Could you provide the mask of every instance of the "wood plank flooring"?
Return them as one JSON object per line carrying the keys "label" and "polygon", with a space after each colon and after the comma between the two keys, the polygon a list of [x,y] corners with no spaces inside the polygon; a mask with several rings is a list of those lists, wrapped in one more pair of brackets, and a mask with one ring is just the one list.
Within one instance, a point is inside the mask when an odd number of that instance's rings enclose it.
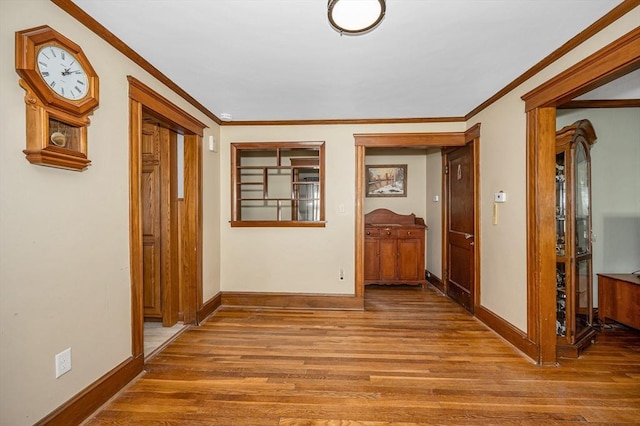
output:
{"label": "wood plank flooring", "polygon": [[85,424],[90,425],[287,425],[362,426],[448,424],[483,425],[503,424],[534,425],[591,423],[596,424],[640,424],[640,332],[616,327],[598,334],[598,341],[577,360],[561,360],[559,367],[537,367],[486,327],[432,288],[366,287],[365,311],[341,311],[222,308],[202,326],[191,328],[146,364],[147,373],[123,391]]}

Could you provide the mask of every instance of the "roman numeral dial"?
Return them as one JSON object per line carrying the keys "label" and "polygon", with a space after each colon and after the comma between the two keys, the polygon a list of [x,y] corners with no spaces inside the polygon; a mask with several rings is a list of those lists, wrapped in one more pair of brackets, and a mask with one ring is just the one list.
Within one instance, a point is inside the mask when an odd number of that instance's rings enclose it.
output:
{"label": "roman numeral dial", "polygon": [[37,59],[37,67],[40,75],[50,88],[54,92],[66,99],[77,100],[84,98],[88,92],[88,78],[86,72],[74,55],[59,46],[50,44],[42,46],[38,52]]}

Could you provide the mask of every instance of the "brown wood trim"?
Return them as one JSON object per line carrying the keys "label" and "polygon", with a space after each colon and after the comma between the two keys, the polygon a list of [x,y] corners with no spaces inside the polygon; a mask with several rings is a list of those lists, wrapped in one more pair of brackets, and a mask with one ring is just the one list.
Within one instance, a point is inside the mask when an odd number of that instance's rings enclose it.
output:
{"label": "brown wood trim", "polygon": [[91,415],[113,396],[143,371],[144,359],[142,355],[129,358],[101,377],[79,393],[35,424],[39,426],[42,425],[53,426],[57,425],[64,426],[79,424]]}
{"label": "brown wood trim", "polygon": [[557,106],[626,74],[640,68],[640,28],[636,28],[619,39],[608,45],[529,92],[522,96],[526,111],[543,106]]}
{"label": "brown wood trim", "polygon": [[247,149],[262,149],[293,148],[312,148],[321,149],[325,145],[325,141],[302,141],[297,140],[293,141],[283,141],[261,142],[234,142],[230,144],[238,150]]}
{"label": "brown wood trim", "polygon": [[[528,337],[539,345],[540,326],[538,316],[540,310],[538,281],[537,277],[538,273],[537,258],[540,253],[537,247],[538,241],[537,234],[538,228],[536,204],[537,196],[537,182],[534,180],[537,175],[538,165],[537,142],[538,116],[541,110],[537,109],[527,114],[527,130],[526,159],[527,191],[526,195],[527,199],[527,229],[526,233],[527,249],[527,332]],[[535,358],[539,363],[539,354]]]}
{"label": "brown wood trim", "polygon": [[446,294],[444,288],[444,284],[442,280],[430,271],[426,270],[425,273],[425,279],[432,285],[437,289],[444,294]]}
{"label": "brown wood trim", "polygon": [[143,114],[141,102],[130,99],[129,152],[129,216],[131,285],[132,333],[132,357],[143,356],[144,325],[143,292],[143,247],[142,224],[142,195],[140,191],[142,175],[142,142],[141,138]]}
{"label": "brown wood trim", "polygon": [[197,311],[196,318],[196,322],[198,325],[203,322],[220,307],[222,306],[222,293],[218,292],[215,296],[202,305],[202,307]]}
{"label": "brown wood trim", "polygon": [[465,138],[467,142],[467,143],[480,138],[480,133],[481,123],[477,123],[465,131]]}
{"label": "brown wood trim", "polygon": [[160,131],[160,190],[161,205],[160,210],[161,248],[161,273],[160,278],[161,282],[162,318],[163,326],[170,327],[177,323],[180,306],[180,291],[178,277],[178,269],[180,268],[178,244],[177,179],[178,172],[177,167],[177,134],[161,126]]}
{"label": "brown wood trim", "polygon": [[465,138],[468,144],[472,142],[474,175],[474,186],[473,190],[474,204],[474,280],[473,284],[474,288],[474,301],[473,299],[474,310],[481,306],[481,277],[480,270],[481,266],[480,257],[481,238],[480,231],[480,160],[480,130],[481,124],[477,123],[465,132]]}
{"label": "brown wood trim", "polygon": [[527,333],[539,347],[538,362],[542,364],[556,364],[556,334],[555,322],[556,318],[555,229],[555,131],[556,120],[555,108],[537,108],[527,114],[527,198],[528,204],[527,227],[527,255],[528,305],[527,309],[528,327]]}
{"label": "brown wood trim", "polygon": [[364,298],[350,295],[309,294],[289,293],[265,293],[243,292],[222,292],[222,305],[227,306],[242,306],[263,307],[287,309],[319,309],[342,310],[364,310]]}
{"label": "brown wood trim", "polygon": [[482,306],[478,306],[475,312],[475,317],[492,330],[502,337],[508,342],[534,361],[537,359],[537,355],[538,349],[536,344],[528,338],[526,334],[488,309]]}
{"label": "brown wood trim", "polygon": [[431,123],[454,122],[465,122],[464,117],[427,117],[423,118],[392,118],[370,119],[329,119],[307,120],[254,120],[225,122],[219,123],[224,126],[283,126],[306,125],[334,125],[389,124],[408,124]]}
{"label": "brown wood trim", "polygon": [[487,100],[464,116],[466,122],[467,121],[526,81],[557,60],[576,47],[632,10],[640,4],[640,0],[625,0],[614,8],[607,14],[580,33],[568,41],[528,70]]}
{"label": "brown wood trim", "polygon": [[185,309],[189,310],[189,306],[185,302],[185,298],[189,298],[189,294],[185,288],[188,284],[185,280],[184,273],[184,262],[183,258],[185,254],[185,248],[183,244],[183,236],[186,229],[186,221],[184,215],[184,198],[177,198],[178,234],[177,258],[178,258],[177,278],[179,293],[179,302],[178,321],[185,322]]}
{"label": "brown wood trim", "polygon": [[355,145],[355,152],[356,159],[355,170],[355,239],[355,293],[356,297],[364,297],[364,204],[366,188],[365,159],[366,148],[362,145]]}
{"label": "brown wood trim", "polygon": [[640,99],[620,99],[618,100],[574,100],[557,106],[558,109],[571,109],[594,108],[636,108],[640,107]]}
{"label": "brown wood trim", "polygon": [[203,129],[209,127],[176,106],[170,101],[134,77],[127,76],[129,84],[129,97],[136,100],[152,110],[166,119],[176,124],[178,128],[183,129],[202,137],[203,135]]}
{"label": "brown wood trim", "polygon": [[117,50],[174,92],[180,96],[197,109],[218,124],[223,122],[204,106],[151,64],[145,59],[112,33],[105,27],[85,12],[71,0],[50,0],[55,4]]}
{"label": "brown wood trim", "polygon": [[251,220],[245,221],[239,220],[241,221],[229,221],[231,227],[326,227],[326,221],[265,221]]}
{"label": "brown wood trim", "polygon": [[368,147],[431,147],[454,146],[462,146],[466,144],[465,132],[448,132],[444,133],[381,133],[359,134],[354,134],[356,146],[362,145]]}
{"label": "brown wood trim", "polygon": [[197,310],[202,304],[203,237],[203,216],[202,195],[203,191],[202,174],[202,137],[195,134],[185,135],[184,144],[184,162],[185,166],[184,175],[185,181],[193,184],[184,186],[183,222],[182,227],[183,231],[182,238],[182,270],[185,286],[185,297],[183,301],[184,323],[197,323]]}

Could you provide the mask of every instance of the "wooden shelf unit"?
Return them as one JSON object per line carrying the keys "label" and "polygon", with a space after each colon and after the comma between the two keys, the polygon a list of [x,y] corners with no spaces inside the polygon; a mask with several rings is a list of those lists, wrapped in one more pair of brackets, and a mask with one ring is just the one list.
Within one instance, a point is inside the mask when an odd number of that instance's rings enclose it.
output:
{"label": "wooden shelf unit", "polygon": [[232,226],[324,226],[324,142],[263,142],[259,143],[232,143],[231,167],[232,187]]}

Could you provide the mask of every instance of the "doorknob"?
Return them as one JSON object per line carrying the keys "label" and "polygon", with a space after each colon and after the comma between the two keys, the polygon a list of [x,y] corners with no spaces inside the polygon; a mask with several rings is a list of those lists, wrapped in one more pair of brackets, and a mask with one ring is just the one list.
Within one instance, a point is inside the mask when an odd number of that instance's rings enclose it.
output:
{"label": "doorknob", "polygon": [[465,233],[465,239],[470,239],[474,237],[474,235],[472,234]]}

